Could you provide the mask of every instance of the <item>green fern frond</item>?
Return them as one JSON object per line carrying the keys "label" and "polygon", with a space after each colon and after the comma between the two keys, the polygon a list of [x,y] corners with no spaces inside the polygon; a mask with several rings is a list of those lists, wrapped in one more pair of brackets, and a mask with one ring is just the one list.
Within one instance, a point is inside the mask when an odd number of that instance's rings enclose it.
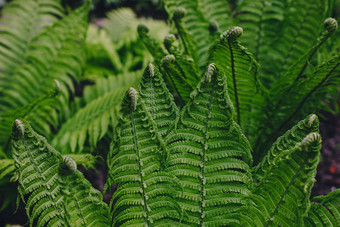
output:
{"label": "green fern frond", "polygon": [[254,54],[255,59],[262,65],[262,60],[266,58],[268,53],[271,54],[267,47],[275,38],[280,31],[282,23],[284,19],[286,7],[286,1],[276,0],[245,0],[237,7],[236,12],[236,19],[239,23],[238,25],[243,27],[245,33],[241,40],[244,46],[248,48],[250,52]]}
{"label": "green fern frond", "polygon": [[263,72],[267,75],[263,78],[273,81],[277,79],[285,72],[304,54],[314,45],[319,34],[321,26],[320,21],[324,21],[324,12],[326,4],[322,1],[316,0],[294,0],[287,8],[285,14],[285,18],[282,24],[281,32],[276,41],[272,43],[269,54],[266,58],[266,61],[260,62],[263,67]]}
{"label": "green fern frond", "polygon": [[233,29],[229,30],[222,34],[220,39],[210,50],[209,62],[214,62],[217,67],[225,74],[229,83],[228,89],[228,93],[234,105],[235,109],[236,122],[240,125],[244,132],[251,141],[252,139],[252,135],[254,135],[262,115],[260,108],[265,105],[266,91],[258,77],[259,65],[253,57],[244,47],[240,45],[237,40],[242,34],[244,30],[240,27],[234,27]]}
{"label": "green fern frond", "polygon": [[324,196],[319,196],[312,198],[312,202],[308,215],[305,219],[305,226],[322,226],[326,227],[333,226],[339,226],[340,224],[340,189],[337,189]]}
{"label": "green fern frond", "polygon": [[102,202],[102,196],[100,192],[91,187],[91,185],[77,169],[77,165],[71,158],[67,157],[62,158],[59,152],[49,145],[45,138],[35,133],[27,122],[23,120],[16,120],[13,126],[13,130],[12,134],[14,147],[13,154],[15,162],[16,172],[14,179],[18,181],[18,190],[22,199],[26,205],[26,211],[30,222],[30,226],[95,226],[108,226],[109,214],[107,205]]}
{"label": "green fern frond", "polygon": [[159,132],[164,138],[172,129],[172,127],[176,127],[178,121],[179,115],[179,111],[177,107],[174,102],[173,98],[166,86],[161,74],[158,69],[151,62],[147,68],[146,68],[141,82],[138,87],[139,93],[143,102],[147,110],[156,124]]}
{"label": "green fern frond", "polygon": [[47,144],[47,140],[34,132],[28,123],[22,120],[16,120],[13,126],[13,131],[12,135],[13,139],[13,155],[17,172],[14,179],[18,181],[18,190],[22,199],[26,204],[26,211],[30,221],[30,227],[35,223],[36,226],[44,226],[48,225],[63,226],[67,225],[65,214],[65,207],[64,200],[58,178],[59,160],[61,160],[60,154]]}
{"label": "green fern frond", "polygon": [[249,168],[252,164],[251,151],[250,145],[237,124],[233,119],[233,106],[229,98],[227,88],[226,79],[222,71],[215,67],[209,75],[209,77],[204,77],[191,95],[191,99],[183,109],[182,111],[178,129],[169,134],[168,142],[171,154],[169,161],[169,171],[178,177],[183,187],[183,193],[178,195],[178,200],[184,211],[188,214],[188,218],[182,220],[190,225],[214,225],[225,226],[238,221],[232,218],[232,213],[248,202],[245,197],[249,195],[252,185],[252,181]]}
{"label": "green fern frond", "polygon": [[289,130],[275,141],[267,153],[267,154],[258,165],[254,168],[253,173],[253,177],[258,181],[263,178],[264,174],[273,163],[276,157],[280,155],[280,153],[293,147],[308,135],[314,132],[318,132],[319,128],[319,123],[318,118],[315,114],[311,114],[292,128]]}
{"label": "green fern frond", "polygon": [[164,49],[157,40],[153,38],[148,34],[149,32],[149,28],[146,24],[142,23],[138,25],[138,33],[140,38],[143,42],[153,57],[155,62],[159,65],[161,61],[161,60],[166,54],[166,53]]}
{"label": "green fern frond", "polygon": [[299,58],[299,60],[289,68],[287,72],[284,73],[281,77],[277,78],[277,80],[273,82],[271,89],[271,93],[275,94],[276,93],[280,93],[283,89],[285,92],[289,92],[289,90],[287,91],[287,87],[291,86],[292,83],[294,83],[300,79],[302,79],[307,76],[305,74],[309,73],[313,68],[309,70],[310,63],[311,65],[311,60],[315,54],[319,49],[337,29],[338,25],[337,21],[332,18],[327,18],[324,22],[324,26],[326,30],[319,38],[316,44],[307,52]]}
{"label": "green fern frond", "polygon": [[[340,60],[340,56],[336,56],[331,59],[320,66],[312,73],[306,75],[306,78],[302,78],[285,89],[281,89],[279,94],[275,94],[276,100],[267,109],[268,112],[276,113],[269,117],[266,122],[266,131],[262,128],[259,134],[259,136],[254,146],[255,156],[260,157],[263,152],[268,149],[269,144],[273,142],[276,138],[284,133],[298,119],[307,114],[313,112],[317,112],[321,109],[320,104],[322,100],[329,101],[332,97],[327,96],[327,94],[335,94],[332,98],[337,97],[337,85],[339,84]],[[285,95],[289,93],[289,99],[287,99]],[[263,132],[267,135],[262,134]]]}
{"label": "green fern frond", "polygon": [[67,212],[68,223],[69,222],[71,226],[85,226],[83,227],[92,226],[109,226],[110,218],[109,210],[107,205],[103,201],[102,194],[97,190],[92,187],[90,183],[84,178],[83,174],[77,171],[77,164],[73,160],[73,159],[67,156],[64,156],[60,165],[62,181],[61,182],[64,191],[62,192],[69,196],[65,196],[65,208]]}
{"label": "green fern frond", "polygon": [[59,94],[60,85],[58,81],[56,79],[55,84],[55,88],[42,95],[42,96],[34,100],[30,103],[22,107],[6,113],[0,114],[0,147],[2,146],[5,153],[5,154],[11,156],[7,153],[11,150],[10,135],[12,125],[15,119],[20,118],[29,118],[33,111],[43,105],[50,102],[52,103],[56,103],[55,97]]}
{"label": "green fern frond", "polygon": [[[63,17],[63,9],[59,0],[16,0],[6,4],[1,13],[2,16],[0,20],[1,27],[0,36],[0,42],[1,46],[0,51],[0,91],[5,92],[1,85],[2,85],[2,79],[6,77],[10,77],[17,69],[22,64],[23,64],[29,47],[34,37],[35,37],[46,27],[48,27],[60,18]],[[3,107],[0,107],[1,111]]]}
{"label": "green fern frond", "polygon": [[311,133],[305,137],[302,141],[291,146],[287,149],[277,153],[277,155],[267,169],[262,180],[256,186],[253,191],[253,202],[252,206],[243,209],[242,213],[250,219],[241,216],[242,226],[303,226],[303,222],[310,206],[309,198],[315,179],[316,169],[320,159],[321,137],[318,133]]}
{"label": "green fern frond", "polygon": [[117,183],[118,187],[111,201],[113,221],[113,226],[144,225],[155,225],[159,222],[175,220],[179,220],[179,213],[180,209],[173,198],[176,192],[173,186],[175,182],[174,178],[169,174],[159,171],[164,167],[167,156],[167,151],[158,129],[156,124],[152,119],[146,109],[146,105],[141,99],[137,92],[134,88],[130,88],[123,101],[120,116],[112,146],[108,158],[108,165],[109,169],[107,187]]}
{"label": "green fern frond", "polygon": [[174,16],[174,12],[175,12],[177,8],[184,8],[186,12],[183,20],[185,29],[190,32],[190,34],[193,38],[196,45],[195,48],[197,50],[198,60],[198,64],[200,67],[204,66],[208,55],[209,44],[210,38],[210,34],[207,29],[209,26],[209,20],[205,18],[200,7],[199,1],[195,0],[196,1],[188,0],[164,0],[164,5],[169,15]]}
{"label": "green fern frond", "polygon": [[[61,94],[60,103],[68,103],[69,97],[69,90],[74,91],[73,83],[72,79],[79,80],[82,73],[82,69],[85,59],[84,46],[83,44],[87,27],[87,18],[89,7],[88,3],[54,24],[53,26],[48,28],[31,42],[28,48],[26,59],[24,64],[18,69],[14,75],[6,79],[3,87],[6,91],[0,100],[0,104],[3,105],[3,111],[9,111],[18,108],[31,102],[35,99],[39,97],[51,88],[51,81],[58,79],[60,83]],[[38,131],[43,132],[45,136],[50,134],[50,124],[57,128],[58,120],[52,117],[56,115],[55,110],[55,105],[48,105],[39,108],[39,112],[35,112],[35,116],[29,119]],[[62,114],[64,105],[61,105],[59,110]]]}
{"label": "green fern frond", "polygon": [[109,127],[115,128],[116,120],[121,102],[127,88],[132,85],[136,84],[140,81],[139,71],[124,75],[122,74],[116,77],[112,76],[106,79],[97,79],[94,86],[89,86],[84,89],[84,100],[87,105],[77,111],[75,115],[68,119],[68,121],[63,124],[57,135],[53,138],[52,145],[63,152],[61,153],[74,152],[80,153],[83,150],[85,142],[88,141],[91,148],[95,147],[98,141],[107,134]]}
{"label": "green fern frond", "polygon": [[[183,64],[178,63],[178,62],[174,55],[170,54],[171,55],[166,55],[162,60],[162,65],[164,72],[165,76],[165,80],[169,86],[169,90],[173,93],[175,99],[180,106],[182,106],[189,101],[190,93],[193,91],[194,87],[191,82],[195,81],[195,79],[190,81],[190,78],[195,77],[191,74],[185,74],[185,71],[181,68],[181,64],[183,67]],[[189,78],[188,79],[187,75],[191,75]],[[185,63],[184,62],[180,60],[181,63]],[[184,67],[187,68],[187,66]]]}

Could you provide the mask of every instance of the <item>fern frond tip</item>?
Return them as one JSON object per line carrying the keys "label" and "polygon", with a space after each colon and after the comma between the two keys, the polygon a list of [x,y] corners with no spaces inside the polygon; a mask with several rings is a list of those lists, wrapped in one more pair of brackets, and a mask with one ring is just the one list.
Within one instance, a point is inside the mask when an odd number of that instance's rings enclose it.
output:
{"label": "fern frond tip", "polygon": [[324,22],[324,26],[330,34],[331,33],[332,33],[336,31],[338,27],[338,23],[337,23],[336,19],[332,18],[327,18]]}
{"label": "fern frond tip", "polygon": [[232,30],[227,30],[227,31],[221,34],[221,38],[234,39],[236,39],[240,37],[243,33],[243,28],[238,26],[236,26],[231,29]]}
{"label": "fern frond tip", "polygon": [[176,8],[173,14],[173,18],[174,20],[178,19],[178,20],[183,18],[184,17],[186,13],[186,9],[182,7],[177,7],[179,8]]}
{"label": "fern frond tip", "polygon": [[308,125],[306,125],[310,128],[316,123],[318,122],[318,119],[317,115],[313,114],[312,113],[309,117],[308,121]]}
{"label": "fern frond tip", "polygon": [[129,96],[130,96],[131,103],[131,107],[133,110],[137,110],[136,109],[138,98],[138,94],[137,90],[132,87],[130,87],[128,91]]}
{"label": "fern frond tip", "polygon": [[219,25],[217,21],[213,19],[212,18],[209,22],[209,31],[212,33],[214,33],[219,30]]}
{"label": "fern frond tip", "polygon": [[63,164],[63,166],[67,168],[67,170],[71,172],[72,173],[76,172],[77,168],[77,164],[75,162],[72,158],[68,156],[64,156],[62,160]]}
{"label": "fern frond tip", "polygon": [[148,70],[149,74],[150,77],[154,77],[155,72],[154,67],[152,63],[151,62],[148,66]]}
{"label": "fern frond tip", "polygon": [[308,135],[302,140],[301,145],[301,146],[303,150],[307,150],[310,145],[315,142],[319,144],[321,144],[321,135],[319,133],[313,132],[315,133],[312,133]]}
{"label": "fern frond tip", "polygon": [[164,47],[165,45],[166,49],[170,49],[170,48],[175,41],[176,41],[176,37],[172,34],[168,34],[164,39]]}
{"label": "fern frond tip", "polygon": [[25,127],[22,121],[18,119],[16,119],[14,123],[13,132],[14,133],[18,133],[22,136],[24,136],[25,131]]}
{"label": "fern frond tip", "polygon": [[137,28],[137,30],[140,36],[141,35],[142,35],[149,32],[149,27],[144,23],[140,23]]}
{"label": "fern frond tip", "polygon": [[212,64],[209,64],[206,74],[205,80],[208,84],[211,80],[211,78],[214,73],[216,69],[216,65],[214,63],[210,63]]}
{"label": "fern frond tip", "polygon": [[176,60],[174,55],[170,54],[170,55],[165,56],[162,61],[162,65],[165,66],[167,66],[174,63],[175,61]]}

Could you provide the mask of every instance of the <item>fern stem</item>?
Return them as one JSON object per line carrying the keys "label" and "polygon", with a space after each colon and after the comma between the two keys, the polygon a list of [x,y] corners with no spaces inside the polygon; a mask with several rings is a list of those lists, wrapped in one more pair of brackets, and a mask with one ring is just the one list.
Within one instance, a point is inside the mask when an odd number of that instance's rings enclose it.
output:
{"label": "fern stem", "polygon": [[146,216],[146,225],[150,227],[149,220],[146,203],[145,192],[143,181],[142,171],[140,163],[140,157],[139,150],[138,146],[137,139],[136,131],[134,122],[133,111],[134,110],[130,109],[130,114],[131,124],[133,132],[133,138],[136,152],[137,162],[138,162],[139,174],[141,181],[140,180],[140,185],[142,189],[142,194],[144,211]]}
{"label": "fern stem", "polygon": [[234,58],[233,52],[230,41],[229,36],[228,38],[228,44],[230,53],[231,63],[232,76],[233,80],[233,85],[235,100],[237,115],[237,123],[238,123],[240,127],[241,125],[240,106],[239,101],[239,100],[237,87],[235,71]]}
{"label": "fern stem", "polygon": [[201,176],[202,174],[201,181],[201,196],[200,207],[201,213],[200,222],[200,226],[204,226],[203,215],[203,203],[205,199],[204,190],[205,180],[204,175],[205,177],[205,162],[207,149],[206,144],[207,146],[208,134],[207,136],[209,120],[211,118],[207,117],[210,115],[214,90],[216,80],[216,76],[215,75],[213,79],[211,91],[209,99],[208,111],[206,117],[205,127],[204,136],[204,142],[202,146],[203,148],[203,154],[201,160],[202,164],[203,164],[201,168]]}

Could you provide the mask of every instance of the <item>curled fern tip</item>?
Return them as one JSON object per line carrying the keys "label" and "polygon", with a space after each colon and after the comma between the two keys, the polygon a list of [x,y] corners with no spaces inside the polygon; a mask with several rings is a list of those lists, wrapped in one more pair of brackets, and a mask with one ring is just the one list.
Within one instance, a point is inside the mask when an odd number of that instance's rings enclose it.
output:
{"label": "curled fern tip", "polygon": [[176,8],[174,12],[173,17],[176,21],[176,19],[181,19],[185,16],[186,12],[186,9],[182,7],[177,7],[179,8]]}
{"label": "curled fern tip", "polygon": [[311,144],[311,143],[315,142],[320,143],[321,141],[321,137],[319,133],[315,132],[313,133],[312,133],[308,135],[303,139],[301,143],[301,148],[302,146],[303,150],[307,150],[308,148]]}
{"label": "curled fern tip", "polygon": [[154,77],[154,67],[152,63],[151,62],[148,66],[149,75],[150,77]]}
{"label": "curled fern tip", "polygon": [[219,30],[219,25],[217,21],[213,19],[212,18],[209,22],[209,30],[212,34],[213,33]]}
{"label": "curled fern tip", "polygon": [[25,131],[24,129],[24,125],[22,121],[18,119],[16,119],[15,122],[15,126],[16,130],[20,133],[21,136],[23,136]]}
{"label": "curled fern tip", "polygon": [[65,167],[72,173],[74,173],[77,169],[77,165],[73,159],[68,156],[64,156],[62,160]]}
{"label": "curled fern tip", "polygon": [[205,80],[208,84],[211,80],[211,78],[214,73],[216,69],[216,65],[214,63],[210,63],[212,64],[209,64],[206,74]]}
{"label": "curled fern tip", "polygon": [[324,26],[328,31],[328,32],[332,33],[337,30],[338,26],[338,24],[336,20],[337,19],[331,18],[327,18],[324,22]]}
{"label": "curled fern tip", "polygon": [[138,97],[136,89],[135,89],[132,87],[130,87],[128,93],[130,97],[131,102],[131,106],[132,110],[136,110],[137,103],[138,99]]}
{"label": "curled fern tip", "polygon": [[168,50],[174,42],[175,42],[176,38],[173,34],[168,34],[164,39],[164,45]]}
{"label": "curled fern tip", "polygon": [[226,38],[231,39],[229,38],[235,39],[239,38],[243,33],[243,29],[241,27],[237,26],[236,26],[231,29],[232,30],[227,30],[227,31],[221,34],[222,39],[223,38]]}
{"label": "curled fern tip", "polygon": [[144,23],[140,23],[137,28],[138,33],[140,34],[144,34],[149,32],[149,27]]}
{"label": "curled fern tip", "polygon": [[313,114],[309,117],[308,124],[309,129],[311,126],[312,128],[312,126],[318,119],[317,115]]}
{"label": "curled fern tip", "polygon": [[166,56],[165,56],[162,61],[162,65],[166,65],[164,66],[172,64],[175,62],[175,56],[171,54]]}

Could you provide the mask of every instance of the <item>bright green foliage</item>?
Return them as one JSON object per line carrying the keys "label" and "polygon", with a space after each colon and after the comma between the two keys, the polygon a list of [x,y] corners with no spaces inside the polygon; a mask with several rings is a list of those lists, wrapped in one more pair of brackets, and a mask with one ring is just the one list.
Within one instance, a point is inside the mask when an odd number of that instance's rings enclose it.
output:
{"label": "bright green foliage", "polygon": [[[87,26],[87,16],[89,8],[89,4],[86,4],[54,24],[54,25],[46,29],[31,42],[27,47],[27,51],[24,62],[15,72],[12,76],[4,78],[2,88],[7,91],[3,95],[0,100],[1,109],[7,112],[19,108],[32,102],[37,98],[46,93],[53,85],[53,80],[57,79],[60,83],[61,94],[60,101],[61,105],[59,110],[62,114],[64,108],[68,102],[69,96],[69,90],[73,92],[74,88],[72,79],[79,80],[85,59],[84,52],[84,42]],[[31,122],[39,132],[44,132],[45,135],[49,135],[51,124],[55,127],[58,125],[58,118],[54,105],[49,104],[39,108],[39,111],[34,112],[34,117],[29,118]]]}
{"label": "bright green foliage", "polygon": [[125,97],[122,103],[121,115],[117,127],[111,150],[108,157],[109,174],[107,183],[109,187],[116,183],[118,187],[111,201],[113,222],[113,226],[146,225],[146,226],[153,225],[157,226],[161,224],[171,223],[171,219],[178,219],[180,214],[180,208],[174,200],[174,197],[177,193],[173,186],[175,179],[165,172],[159,172],[165,167],[164,164],[168,152],[157,126],[147,111],[146,106],[152,104],[143,102],[134,88],[130,88]]}
{"label": "bright green foliage", "polygon": [[323,226],[327,227],[332,226],[339,226],[340,224],[340,206],[339,208],[340,200],[340,189],[336,189],[336,190],[324,196],[319,196],[312,198],[312,202],[311,207],[308,213],[308,216],[305,220],[305,226]]}
{"label": "bright green foliage", "polygon": [[95,190],[76,168],[76,163],[70,158],[62,158],[59,152],[58,152],[48,144],[45,138],[35,133],[27,122],[17,119],[13,125],[13,144],[14,148],[13,153],[16,169],[15,180],[18,180],[18,189],[22,199],[26,204],[26,209],[30,222],[30,226],[73,226],[77,223],[83,226],[97,226],[108,222],[108,211],[107,206],[103,203],[101,194]]}
{"label": "bright green foliage", "polygon": [[86,87],[84,91],[84,99],[87,104],[82,108],[78,110],[76,114],[63,124],[57,135],[53,139],[52,144],[64,153],[71,152],[79,152],[83,151],[85,141],[88,139],[90,148],[96,147],[97,142],[105,136],[110,126],[113,127],[116,125],[116,120],[122,98],[124,96],[125,92],[130,85],[137,84],[140,78],[140,76],[135,73],[131,73],[126,75],[122,75],[115,77],[110,77],[106,79],[97,79],[95,85],[91,87]]}
{"label": "bright green foliage", "polygon": [[257,180],[261,180],[268,168],[268,166],[272,165],[276,157],[282,152],[291,148],[295,146],[295,144],[300,142],[309,134],[318,132],[319,128],[319,124],[317,116],[311,113],[308,117],[301,121],[291,129],[289,130],[275,141],[267,153],[267,154],[262,160],[255,168],[253,172],[253,177]]}
{"label": "bright green foliage", "polygon": [[242,46],[238,43],[237,38],[241,36],[243,32],[242,28],[238,27],[234,27],[233,29],[223,33],[218,41],[210,50],[209,62],[214,62],[218,68],[222,69],[227,78],[228,83],[229,81],[228,92],[230,97],[234,104],[235,110],[236,121],[242,128],[244,133],[250,137],[254,134],[255,129],[253,126],[257,125],[259,120],[260,107],[265,105],[266,91],[259,80],[258,75],[259,66],[251,54]]}
{"label": "bright green foliage", "polygon": [[138,87],[139,93],[144,102],[147,112],[151,115],[157,126],[159,132],[163,137],[169,133],[176,125],[178,120],[179,114],[179,110],[175,104],[172,96],[169,92],[158,69],[151,62],[145,71],[143,78]]}
{"label": "bright green foliage", "polygon": [[[25,56],[33,39],[46,27],[48,27],[54,23],[57,19],[63,17],[63,9],[61,6],[60,0],[36,0],[32,1],[22,0],[15,0],[8,3],[1,13],[2,16],[0,22],[4,26],[1,26],[0,39],[1,48],[0,49],[0,79],[13,76],[15,72],[25,61]],[[5,92],[1,81],[0,83],[0,91]],[[0,111],[2,111],[4,107],[0,105]]]}
{"label": "bright green foliage", "polygon": [[201,226],[206,225],[230,225],[236,221],[229,215],[246,203],[246,198],[252,185],[252,181],[249,168],[252,164],[250,145],[237,124],[233,119],[233,108],[227,92],[227,85],[223,72],[219,72],[218,68],[214,68],[212,72],[208,72],[191,95],[191,99],[183,109],[181,115],[178,129],[169,135],[168,142],[169,140],[171,154],[169,162],[169,171],[178,177],[183,187],[183,193],[179,195],[179,201],[183,208],[188,214],[188,223]]}
{"label": "bright green foliage", "polygon": [[[103,25],[103,29],[92,26],[87,30],[89,2],[42,31],[36,38],[28,38],[25,51],[12,77],[0,81],[5,95],[0,100],[7,115],[15,109],[20,110],[16,116],[28,118],[36,129],[52,138],[51,127],[56,133],[51,143],[62,152],[80,153],[86,151],[107,153],[107,142],[113,133],[113,140],[107,157],[108,177],[104,191],[116,188],[108,208],[102,201],[102,197],[77,169],[76,162],[69,156],[62,156],[33,131],[25,120],[16,120],[13,127],[14,157],[19,194],[25,203],[30,225],[79,226],[294,226],[339,226],[339,209],[338,190],[325,196],[309,199],[320,154],[321,138],[318,132],[318,121],[316,115],[310,113],[324,109],[336,95],[339,78],[340,57],[336,49],[338,38],[330,37],[337,29],[336,19],[326,19],[324,25],[326,31],[322,32],[322,20],[329,16],[334,1],[300,0],[274,0],[236,1],[184,0],[163,0],[173,30],[165,38],[162,46],[159,37],[153,38],[153,28],[143,24],[138,26],[138,40],[135,29],[140,21],[128,10],[113,11]],[[53,105],[47,94],[56,77],[61,83],[60,107]],[[1,153],[6,158],[3,147],[9,147],[8,136],[0,131]],[[11,171],[3,171],[8,162],[4,161],[0,163],[0,175],[7,178]],[[4,52],[5,45],[0,45],[0,58],[6,58],[12,47]],[[142,41],[154,57],[154,62],[149,64],[149,55],[142,46]],[[142,68],[146,68],[141,83],[137,86]],[[83,161],[84,165],[93,163],[93,159]],[[122,33],[112,27],[118,23]],[[125,24],[129,17],[132,21],[131,25]],[[123,97],[120,112],[117,111]],[[330,43],[335,46],[335,50],[329,47]],[[33,112],[26,111],[33,106]],[[332,56],[325,55],[327,50]]]}
{"label": "bright green foliage", "polygon": [[280,152],[273,160],[271,164],[264,172],[264,176],[260,182],[254,188],[252,197],[253,201],[253,205],[249,209],[244,209],[243,214],[248,217],[241,216],[241,220],[242,226],[303,226],[303,222],[310,206],[309,197],[314,181],[314,177],[316,173],[316,168],[320,158],[321,136],[317,133],[311,133],[300,142]]}
{"label": "bright green foliage", "polygon": [[[167,36],[164,43],[169,53],[164,59],[162,66],[167,73],[165,79],[176,102],[183,106],[189,101],[188,96],[193,89],[192,85],[193,81],[198,82],[196,75],[202,75],[206,66],[211,63],[215,63],[227,76],[229,83],[229,94],[235,108],[236,120],[249,140],[254,150],[254,163],[259,163],[273,142],[302,118],[311,113],[327,109],[337,95],[338,74],[340,59],[334,42],[334,47],[327,46],[333,55],[320,54],[323,45],[337,29],[337,21],[331,18],[325,19],[324,26],[326,31],[317,39],[322,27],[321,21],[328,17],[334,2],[314,0],[302,1],[259,0],[251,1],[245,0],[240,2],[232,13],[234,18],[227,17],[217,19],[213,17],[209,24],[205,16],[210,13],[200,13],[209,10],[213,16],[217,9],[223,6],[217,2],[208,6],[198,3],[202,1],[177,1],[165,0],[165,7],[169,15],[173,20],[177,31],[171,31],[178,36],[178,44],[172,35]],[[218,23],[229,24],[228,30],[224,32],[217,38],[219,32]],[[179,64],[184,59],[193,59],[193,64]],[[225,3],[224,10],[230,10],[230,5]],[[194,46],[194,51],[188,51],[187,46]],[[243,27],[231,27],[229,23]],[[194,60],[198,55],[198,62]],[[245,49],[242,45],[250,50]]]}

